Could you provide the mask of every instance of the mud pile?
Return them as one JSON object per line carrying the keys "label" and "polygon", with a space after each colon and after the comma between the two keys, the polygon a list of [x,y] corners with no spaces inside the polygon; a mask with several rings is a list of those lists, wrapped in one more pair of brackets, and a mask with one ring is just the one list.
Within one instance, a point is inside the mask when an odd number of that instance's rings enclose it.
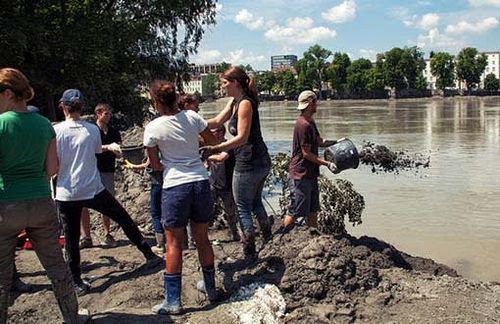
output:
{"label": "mud pile", "polygon": [[407,170],[417,170],[420,168],[428,168],[430,165],[430,157],[420,153],[410,153],[407,151],[394,151],[383,145],[376,144],[371,142],[365,142],[359,153],[360,163],[370,166],[373,173],[388,172],[398,173]]}

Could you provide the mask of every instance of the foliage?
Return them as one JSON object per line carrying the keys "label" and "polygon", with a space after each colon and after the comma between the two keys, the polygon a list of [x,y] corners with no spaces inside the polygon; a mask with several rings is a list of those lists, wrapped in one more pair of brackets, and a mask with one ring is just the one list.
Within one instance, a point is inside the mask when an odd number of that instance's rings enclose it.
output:
{"label": "foliage", "polygon": [[[328,65],[327,60],[333,53],[329,50],[324,48],[317,44],[312,46],[304,53],[304,57],[297,62],[296,68],[299,74],[298,80],[299,82],[299,90],[314,89],[321,90],[322,81],[326,81],[326,77],[325,70]],[[306,87],[309,85],[313,87]]]}
{"label": "foliage", "polygon": [[275,75],[276,83],[273,89],[274,92],[280,93],[288,97],[293,96],[297,93],[297,81],[293,72],[289,69],[282,70],[276,71]]}
{"label": "foliage", "polygon": [[231,67],[231,64],[230,64],[226,62],[222,62],[218,67],[217,65],[216,72],[218,73],[222,73],[226,70]]}
{"label": "foliage", "polygon": [[54,0],[36,1],[13,0],[0,6],[0,28],[5,31],[0,40],[0,66],[10,66],[18,68],[26,73],[37,93],[36,104],[49,111],[54,119],[56,102],[64,88],[75,87],[82,89],[89,105],[104,101],[113,105],[116,110],[126,111],[130,114],[137,113],[142,104],[138,86],[147,84],[150,80],[160,77],[175,81],[179,84],[188,77],[187,58],[196,51],[206,27],[215,23],[215,1],[204,0],[178,1],[145,0],[131,1]]}
{"label": "foliage", "polygon": [[416,80],[415,87],[415,89],[421,91],[425,91],[427,88],[428,84],[426,79],[423,75],[419,75]]}
{"label": "foliage", "polygon": [[483,54],[479,55],[478,50],[474,48],[469,47],[461,50],[457,56],[456,65],[457,78],[464,81],[469,92],[471,89],[479,84],[481,75],[484,71],[487,64],[487,57]]}
{"label": "foliage", "polygon": [[425,62],[423,58],[423,53],[416,47],[406,47],[402,49],[397,47],[377,56],[377,66],[383,74],[386,85],[397,90],[408,89],[415,89],[418,76],[421,75],[425,67]]}
{"label": "foliage", "polygon": [[385,87],[383,75],[377,68],[372,68],[364,72],[366,73],[365,74],[366,84],[366,89],[369,91],[376,91],[383,90]]}
{"label": "foliage", "polygon": [[262,73],[255,76],[254,79],[255,84],[258,90],[262,92],[266,92],[270,94],[276,82],[276,78],[273,72],[271,71],[266,71]]}
{"label": "foliage", "polygon": [[[321,210],[318,215],[319,228],[323,233],[337,235],[346,233],[345,224],[345,217],[354,226],[362,223],[361,217],[365,204],[363,196],[354,190],[352,183],[344,179],[339,179],[331,180],[323,176],[319,176],[319,188],[321,199]],[[270,174],[266,182],[266,186],[269,191],[280,189],[280,195],[278,200],[282,218],[287,213],[289,203],[290,195],[288,183],[288,172],[290,156],[284,153],[278,153],[272,159],[272,166]]]}
{"label": "foliage", "polygon": [[455,65],[453,56],[446,52],[437,52],[439,53],[434,53],[430,61],[431,72],[436,78],[436,88],[443,90],[447,87],[452,87],[455,83]]}
{"label": "foliage", "polygon": [[326,69],[326,74],[327,78],[331,83],[332,87],[340,93],[343,92],[347,82],[347,72],[348,68],[351,64],[351,61],[348,55],[345,53],[336,52],[331,63]]}
{"label": "foliage", "polygon": [[484,80],[484,89],[490,91],[496,91],[500,89],[500,80],[492,73],[491,73],[487,75]]}
{"label": "foliage", "polygon": [[353,61],[350,65],[347,70],[347,88],[350,92],[355,93],[361,93],[367,89],[367,75],[368,71],[372,69],[372,64],[368,59],[360,58],[360,59]]}
{"label": "foliage", "polygon": [[219,78],[214,74],[206,74],[208,75],[202,77],[202,91],[203,95],[209,96],[213,96],[215,93],[219,88]]}

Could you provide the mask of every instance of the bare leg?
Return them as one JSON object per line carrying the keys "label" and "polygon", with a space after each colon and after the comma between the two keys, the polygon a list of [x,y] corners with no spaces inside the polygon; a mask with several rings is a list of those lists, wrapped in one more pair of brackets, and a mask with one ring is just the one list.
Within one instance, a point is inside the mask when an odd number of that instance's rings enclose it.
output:
{"label": "bare leg", "polygon": [[213,249],[208,237],[208,231],[209,223],[196,223],[192,222],[192,233],[195,240],[198,252],[198,255],[201,266],[205,268],[212,267],[214,266],[214,254]]}
{"label": "bare leg", "polygon": [[167,244],[166,263],[166,274],[177,274],[182,273],[182,248],[184,240],[186,239],[185,228],[181,227],[182,228],[167,228],[166,231]]}
{"label": "bare leg", "polygon": [[82,210],[81,217],[81,228],[82,236],[85,238],[91,238],[90,219],[89,211],[87,208],[83,208]]}

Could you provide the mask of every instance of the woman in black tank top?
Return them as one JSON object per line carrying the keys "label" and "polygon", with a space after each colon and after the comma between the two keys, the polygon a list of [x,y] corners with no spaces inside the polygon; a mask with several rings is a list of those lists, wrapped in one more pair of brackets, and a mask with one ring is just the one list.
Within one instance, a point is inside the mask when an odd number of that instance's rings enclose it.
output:
{"label": "woman in black tank top", "polygon": [[209,120],[209,128],[215,128],[229,121],[228,127],[230,133],[235,137],[215,146],[204,148],[204,155],[234,149],[236,162],[233,177],[233,192],[237,206],[243,237],[243,251],[246,259],[256,259],[255,236],[252,217],[253,212],[256,216],[264,242],[270,240],[271,230],[267,214],[262,202],[262,192],[265,180],[270,170],[270,159],[267,148],[262,137],[259,118],[257,92],[252,79],[239,67],[232,66],[221,75],[222,87],[225,91],[227,97],[232,98],[221,112],[215,117]]}

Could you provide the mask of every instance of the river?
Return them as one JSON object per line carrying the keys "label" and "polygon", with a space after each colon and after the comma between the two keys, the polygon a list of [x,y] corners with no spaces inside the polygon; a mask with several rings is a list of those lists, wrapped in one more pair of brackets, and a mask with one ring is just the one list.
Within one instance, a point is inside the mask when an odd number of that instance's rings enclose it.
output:
{"label": "river", "polygon": [[[358,169],[345,171],[335,176],[347,179],[353,183],[355,189],[364,196],[366,204],[362,225],[347,228],[351,234],[374,236],[385,241],[410,254],[431,258],[454,268],[465,277],[486,281],[500,280],[500,97],[486,98],[464,98],[364,101],[320,101],[315,119],[322,137],[329,139],[348,137],[360,148],[365,140],[385,145],[394,150],[405,150],[430,156],[430,167],[419,172],[403,172],[398,175],[384,173],[374,174],[368,166],[361,165]],[[275,102],[261,104],[260,112],[263,134],[271,152],[290,152],[293,126],[298,113],[295,102]],[[202,114],[206,117],[212,116],[223,107],[223,102],[201,104]],[[322,172],[330,177],[334,177],[323,167]]]}

